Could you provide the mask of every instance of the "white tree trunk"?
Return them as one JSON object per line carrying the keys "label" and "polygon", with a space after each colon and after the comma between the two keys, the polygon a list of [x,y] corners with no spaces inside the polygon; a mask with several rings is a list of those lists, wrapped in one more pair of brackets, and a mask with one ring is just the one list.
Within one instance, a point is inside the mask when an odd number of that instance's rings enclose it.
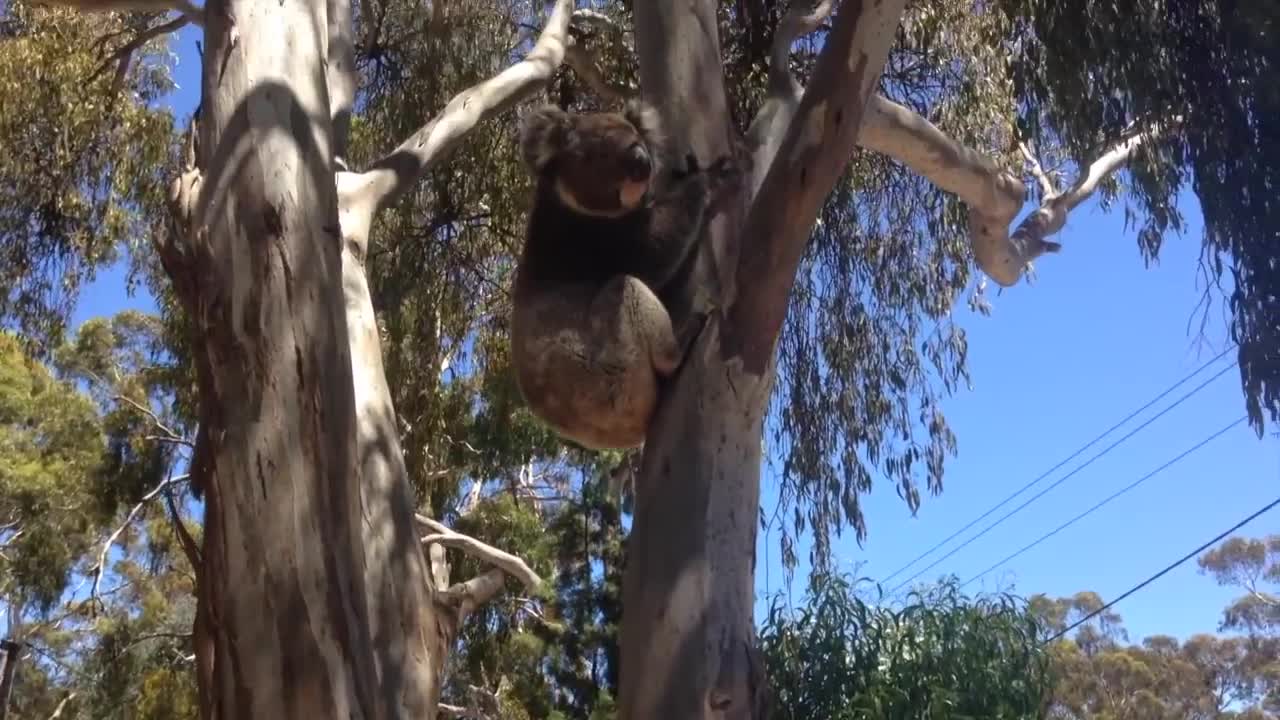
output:
{"label": "white tree trunk", "polygon": [[193,342],[201,388],[201,431],[196,468],[207,501],[197,640],[205,717],[316,720],[386,717],[386,708],[379,700],[360,528],[354,394],[333,389],[353,387],[343,296],[329,101],[322,68],[327,55],[326,14],[323,0],[286,4],[215,0],[208,5],[200,143],[203,174],[184,241],[170,244],[165,262],[194,321]]}
{"label": "white tree trunk", "polygon": [[[672,386],[668,388],[646,440],[623,586],[620,716],[623,720],[658,718],[763,718],[767,710],[767,682],[759,661],[752,614],[763,422],[773,382],[773,352],[801,254],[819,210],[852,152],[866,101],[883,68],[905,0],[883,0],[878,3],[846,2],[825,42],[810,90],[797,105],[781,94],[749,131],[758,176],[747,187],[760,190],[711,222],[706,234],[718,276],[705,267],[695,282],[720,281],[719,313],[714,311]],[[642,86],[661,111],[669,133],[706,164],[731,150],[713,2],[666,1],[636,5],[636,35]],[[782,41],[818,23],[800,20]]]}

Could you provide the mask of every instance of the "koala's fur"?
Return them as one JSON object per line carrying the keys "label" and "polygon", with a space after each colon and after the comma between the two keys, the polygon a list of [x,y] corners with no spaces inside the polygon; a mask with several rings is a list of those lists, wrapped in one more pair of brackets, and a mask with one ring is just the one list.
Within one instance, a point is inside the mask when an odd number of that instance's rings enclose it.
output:
{"label": "koala's fur", "polygon": [[523,120],[519,144],[524,161],[536,178],[536,194],[516,275],[511,325],[512,359],[520,391],[533,412],[564,437],[592,450],[641,446],[658,400],[660,378],[670,376],[682,362],[688,309],[673,295],[685,281],[710,205],[741,179],[739,167],[724,159],[703,170],[690,154],[682,167],[659,134],[657,112],[634,101],[621,113],[573,114],[548,105],[533,111]]}

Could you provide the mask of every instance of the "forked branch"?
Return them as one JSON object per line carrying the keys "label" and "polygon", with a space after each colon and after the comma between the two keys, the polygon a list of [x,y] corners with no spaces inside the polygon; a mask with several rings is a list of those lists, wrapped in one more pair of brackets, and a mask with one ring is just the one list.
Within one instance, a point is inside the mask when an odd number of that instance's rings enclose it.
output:
{"label": "forked branch", "polygon": [[436,544],[456,549],[492,565],[520,581],[528,590],[533,591],[541,587],[542,579],[521,558],[493,547],[476,539],[452,530],[437,521],[418,514],[414,519],[421,525],[433,532],[420,540],[424,546]]}
{"label": "forked branch", "polygon": [[547,82],[564,60],[568,31],[574,0],[556,0],[555,6],[533,49],[523,60],[490,79],[457,94],[438,115],[429,121],[392,152],[355,177],[342,180],[339,187],[343,207],[359,207],[368,215],[393,202],[410,189],[433,164],[457,146],[477,124],[512,106]]}
{"label": "forked branch", "polygon": [[800,103],[803,89],[790,70],[790,48],[796,40],[817,30],[831,14],[833,0],[820,0],[817,5],[808,10],[804,9],[805,0],[797,0],[777,26],[771,53],[768,74],[768,96],[747,130],[748,149],[752,152],[754,173],[751,184],[751,197],[755,196],[777,152],[786,131]]}
{"label": "forked branch", "polygon": [[819,211],[856,146],[867,103],[881,75],[906,0],[883,0],[875,3],[846,3],[837,15],[818,58],[812,79],[790,121],[752,201],[737,269],[736,287],[753,289],[733,298],[728,310],[725,351],[741,359],[744,370],[755,375],[763,375],[781,329],[801,255]]}
{"label": "forked branch", "polygon": [[122,523],[108,537],[101,547],[96,564],[93,568],[93,580],[89,600],[94,603],[97,599],[100,582],[105,570],[107,556],[111,548],[119,537],[131,524],[147,503],[151,501],[172,485],[187,479],[188,475],[181,475],[167,478],[146,494],[139,502],[134,505]]}

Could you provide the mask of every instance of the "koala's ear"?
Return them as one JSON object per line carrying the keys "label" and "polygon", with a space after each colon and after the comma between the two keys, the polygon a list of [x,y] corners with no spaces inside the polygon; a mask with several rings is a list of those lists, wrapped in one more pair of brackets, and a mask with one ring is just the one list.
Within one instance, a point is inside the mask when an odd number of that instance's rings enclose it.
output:
{"label": "koala's ear", "polygon": [[567,112],[553,105],[544,105],[530,111],[523,116],[520,123],[519,140],[522,158],[527,167],[535,173],[539,172],[567,145],[571,128],[571,117]]}

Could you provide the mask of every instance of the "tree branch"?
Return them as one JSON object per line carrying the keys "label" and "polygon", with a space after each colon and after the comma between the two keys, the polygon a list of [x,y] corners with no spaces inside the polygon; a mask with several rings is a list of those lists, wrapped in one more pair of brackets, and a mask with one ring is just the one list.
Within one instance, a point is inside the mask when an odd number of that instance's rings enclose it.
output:
{"label": "tree branch", "polygon": [[192,21],[192,17],[184,13],[171,21],[154,26],[142,31],[119,49],[115,50],[89,77],[90,83],[104,72],[113,63],[118,62],[117,76],[117,85],[122,81],[127,72],[133,53],[155,37],[177,31]]}
{"label": "tree branch", "polygon": [[354,179],[339,183],[340,190],[345,196],[343,206],[360,204],[369,214],[391,203],[410,189],[433,163],[453,149],[479,123],[515,104],[547,82],[564,59],[569,24],[574,0],[556,0],[554,8],[532,51],[521,61],[490,79],[456,95],[441,113],[427,123],[392,152],[378,161]]}
{"label": "tree branch", "polygon": [[499,593],[505,585],[505,574],[501,568],[493,568],[465,582],[457,584],[440,593],[441,597],[455,606],[457,614],[456,624],[459,628],[474,610],[486,603]]}
{"label": "tree branch", "polygon": [[782,326],[803,249],[822,206],[856,146],[868,102],[881,76],[906,0],[882,0],[878,2],[848,2],[841,7],[819,55],[813,75],[751,205],[737,268],[736,287],[752,289],[749,293],[736,293],[728,309],[724,348],[729,357],[740,357],[745,371],[758,376],[765,372]]}
{"label": "tree branch", "polygon": [[182,436],[175,431],[164,424],[156,413],[149,408],[134,400],[122,394],[117,394],[113,397],[119,401],[123,401],[145,415],[151,420],[153,425],[167,436],[170,440],[185,440]]}
{"label": "tree branch", "polygon": [[1019,142],[1019,148],[1027,162],[1031,172],[1040,184],[1042,195],[1046,199],[1056,194],[1057,190],[1054,184],[1043,169],[1039,161],[1026,143]]}
{"label": "tree branch", "polygon": [[48,720],[57,720],[62,717],[64,711],[69,702],[77,696],[77,692],[70,692],[67,696],[62,699],[56,707],[52,715],[50,715]]}
{"label": "tree branch", "polygon": [[518,580],[531,592],[536,590],[542,585],[542,579],[521,558],[493,547],[474,538],[454,531],[436,521],[419,514],[415,516],[416,522],[434,532],[420,539],[424,546],[435,543],[461,551],[495,566]]}
{"label": "tree branch", "polygon": [[128,12],[132,11],[155,12],[174,10],[180,13],[193,23],[203,28],[205,23],[203,9],[188,0],[43,0],[43,4],[70,7],[84,13],[103,12]]}
{"label": "tree branch", "polygon": [[[1004,265],[989,269],[986,265],[982,265],[984,271],[1006,286],[1014,284],[1026,263],[1045,252],[1056,252],[1061,249],[1061,244],[1045,240],[1065,226],[1068,214],[1095,193],[1101,182],[1127,164],[1137,149],[1181,123],[1181,117],[1175,117],[1165,122],[1154,122],[1147,129],[1135,132],[1122,139],[1090,164],[1070,188],[1043,201],[1040,207],[1024,218],[1011,235],[1007,234],[1007,222],[1001,230],[1005,235],[983,232],[989,228],[975,226],[972,216],[970,222],[971,232],[978,231],[973,238],[976,256],[980,247],[1002,249],[1004,253],[1011,250],[1026,260],[1016,267],[1012,265],[1013,258],[1007,259]],[[994,275],[993,269],[1000,271],[1015,271],[1019,274]]]}
{"label": "tree branch", "polygon": [[107,556],[113,544],[123,532],[132,522],[145,505],[170,486],[186,479],[187,475],[167,478],[150,491],[132,508],[123,522],[104,542],[98,556],[98,559],[93,569],[94,577],[91,588],[90,601],[96,600],[101,579],[103,575]]}
{"label": "tree branch", "polygon": [[346,158],[348,151],[351,124],[357,85],[355,61],[355,36],[352,0],[327,0],[328,48],[326,74],[333,131],[333,154],[335,167],[341,171],[346,169]]}
{"label": "tree branch", "polygon": [[777,152],[786,131],[799,105],[803,89],[790,71],[790,48],[796,40],[817,30],[830,15],[833,4],[832,0],[820,0],[817,5],[808,10],[804,10],[804,0],[798,0],[780,21],[775,32],[768,73],[768,96],[747,130],[747,144],[753,156],[753,175],[750,186],[750,198],[755,196]]}

